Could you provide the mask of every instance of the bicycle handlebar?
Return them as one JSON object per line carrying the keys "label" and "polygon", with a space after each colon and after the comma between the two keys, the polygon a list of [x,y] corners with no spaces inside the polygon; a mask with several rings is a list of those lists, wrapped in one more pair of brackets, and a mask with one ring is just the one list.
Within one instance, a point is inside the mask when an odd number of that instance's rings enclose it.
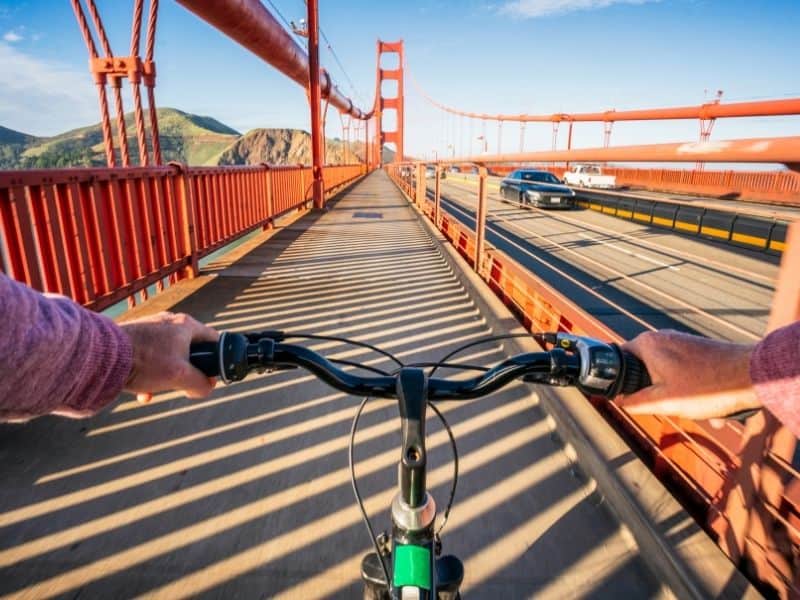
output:
{"label": "bicycle handlebar", "polygon": [[[429,400],[464,400],[488,395],[517,379],[552,385],[575,385],[587,393],[613,398],[620,393],[629,394],[650,384],[649,376],[643,363],[633,355],[622,350],[615,344],[607,344],[586,338],[561,333],[545,335],[545,340],[557,346],[549,351],[520,354],[504,360],[479,376],[461,380],[430,377],[427,386]],[[363,376],[344,371],[321,355],[305,347],[283,343],[284,332],[271,331],[260,334],[237,334],[223,331],[218,342],[193,344],[190,353],[190,362],[209,377],[219,376],[226,383],[243,379],[249,372],[303,367],[333,387],[348,394],[389,398],[396,398],[397,377],[393,375]]]}

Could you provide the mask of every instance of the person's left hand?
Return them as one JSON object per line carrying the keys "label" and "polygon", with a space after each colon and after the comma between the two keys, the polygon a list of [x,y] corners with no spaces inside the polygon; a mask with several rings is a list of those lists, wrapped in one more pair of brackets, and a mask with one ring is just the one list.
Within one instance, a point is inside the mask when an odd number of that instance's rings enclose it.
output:
{"label": "person's left hand", "polygon": [[217,379],[207,377],[189,362],[190,346],[191,342],[217,341],[219,334],[216,330],[201,323],[188,315],[164,312],[142,319],[121,323],[121,327],[131,340],[133,348],[133,366],[125,386],[126,391],[136,392],[138,401],[150,402],[153,393],[171,390],[180,390],[190,398],[202,398],[211,393]]}

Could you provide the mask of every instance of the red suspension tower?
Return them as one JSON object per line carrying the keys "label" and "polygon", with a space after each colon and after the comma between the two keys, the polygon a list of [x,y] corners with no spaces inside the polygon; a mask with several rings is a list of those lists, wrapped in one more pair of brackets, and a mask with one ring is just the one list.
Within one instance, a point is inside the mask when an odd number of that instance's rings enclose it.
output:
{"label": "red suspension tower", "polygon": [[[396,148],[395,160],[403,160],[404,156],[403,132],[404,128],[404,51],[403,41],[389,42],[378,40],[377,45],[377,87],[376,94],[377,104],[375,113],[377,121],[378,155],[377,159],[382,164],[382,149],[386,143],[394,143]],[[396,128],[392,131],[384,131],[383,120],[386,109],[396,111]],[[398,54],[398,65],[396,69],[382,69],[382,54]],[[384,97],[382,83],[387,80],[397,81],[397,95],[393,97]]]}

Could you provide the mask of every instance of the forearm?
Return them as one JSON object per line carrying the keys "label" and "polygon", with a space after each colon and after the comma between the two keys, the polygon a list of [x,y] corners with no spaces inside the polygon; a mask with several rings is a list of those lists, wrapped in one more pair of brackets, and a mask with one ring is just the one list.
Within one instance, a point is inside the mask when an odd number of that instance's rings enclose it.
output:
{"label": "forearm", "polygon": [[96,412],[115,399],[121,391],[131,370],[132,350],[128,336],[110,319],[84,309],[66,298],[48,298],[0,274],[0,329],[3,338],[0,349],[0,420],[19,420],[50,413],[72,416],[85,416]]}
{"label": "forearm", "polygon": [[750,363],[750,375],[759,400],[769,410],[787,427],[800,438],[800,321],[799,321],[771,333],[755,347]]}

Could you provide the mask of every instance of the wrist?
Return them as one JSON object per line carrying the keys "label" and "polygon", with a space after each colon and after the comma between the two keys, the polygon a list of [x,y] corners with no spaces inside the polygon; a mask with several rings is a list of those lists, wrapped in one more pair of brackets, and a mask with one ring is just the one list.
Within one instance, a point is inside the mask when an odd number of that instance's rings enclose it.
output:
{"label": "wrist", "polygon": [[125,382],[124,389],[131,391],[135,391],[137,380],[142,371],[143,365],[146,359],[144,355],[147,344],[142,344],[139,338],[137,325],[134,323],[129,324],[121,324],[122,331],[129,341],[131,349],[131,364],[129,372]]}

